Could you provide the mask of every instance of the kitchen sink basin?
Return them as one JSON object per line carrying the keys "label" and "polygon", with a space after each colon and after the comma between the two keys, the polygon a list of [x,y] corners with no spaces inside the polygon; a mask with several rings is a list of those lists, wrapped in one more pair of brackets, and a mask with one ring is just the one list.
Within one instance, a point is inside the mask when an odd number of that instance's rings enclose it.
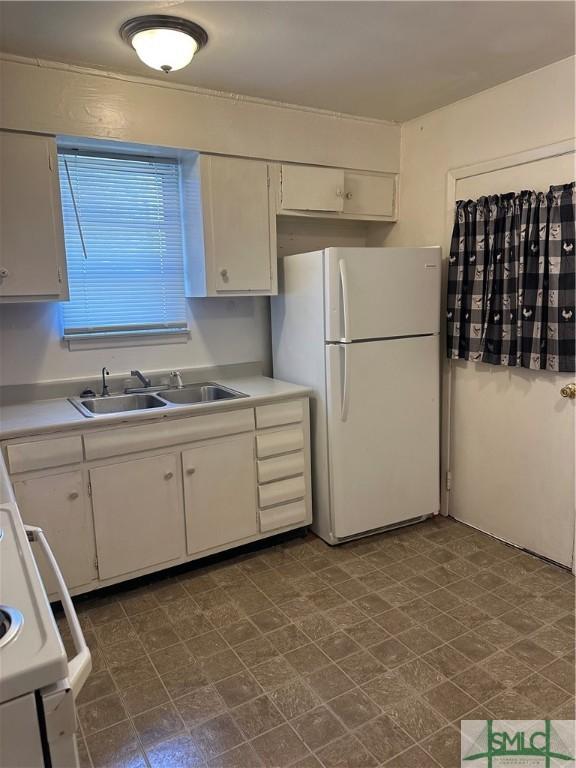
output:
{"label": "kitchen sink basin", "polygon": [[240,393],[218,384],[212,383],[186,385],[181,388],[176,388],[163,390],[157,393],[159,397],[171,404],[189,404],[209,402],[247,397],[242,393]]}
{"label": "kitchen sink basin", "polygon": [[154,395],[146,394],[124,394],[120,395],[111,395],[103,397],[75,398],[70,398],[70,402],[85,416],[93,417],[92,416],[151,409],[161,407],[166,407],[166,403]]}
{"label": "kitchen sink basin", "polygon": [[85,417],[91,417],[159,408],[164,408],[168,409],[179,405],[196,405],[224,400],[228,400],[245,397],[246,395],[213,382],[208,382],[197,384],[192,384],[177,388],[153,389],[153,393],[142,391],[106,396],[74,397],[68,399]]}

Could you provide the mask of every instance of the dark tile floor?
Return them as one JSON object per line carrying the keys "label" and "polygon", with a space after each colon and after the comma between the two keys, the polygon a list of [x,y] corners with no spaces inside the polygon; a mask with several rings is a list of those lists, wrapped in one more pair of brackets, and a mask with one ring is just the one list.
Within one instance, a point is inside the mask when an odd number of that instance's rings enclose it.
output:
{"label": "dark tile floor", "polygon": [[459,767],[459,719],[574,718],[574,581],[570,574],[451,520],[440,518],[331,549],[313,535],[169,577],[160,575],[154,583],[79,602],[79,610],[95,666],[79,701],[80,749],[83,766],[123,768],[244,768],[294,766],[300,768],[368,768],[385,765],[395,768]]}

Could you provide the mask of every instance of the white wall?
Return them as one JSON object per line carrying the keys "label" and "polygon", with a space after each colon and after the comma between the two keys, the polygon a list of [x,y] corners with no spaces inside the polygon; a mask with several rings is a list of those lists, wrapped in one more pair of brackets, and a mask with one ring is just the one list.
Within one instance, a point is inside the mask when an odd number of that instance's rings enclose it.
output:
{"label": "white wall", "polygon": [[[398,171],[400,151],[400,126],[376,120],[341,116],[326,112],[165,85],[165,81],[156,82],[52,64],[7,60],[1,62],[0,127],[18,130],[108,139],[234,155],[366,169]],[[61,340],[59,310],[56,304],[0,305],[0,385],[32,383],[93,376],[104,364],[116,373],[124,373],[135,367],[148,371],[255,361],[269,362],[269,324],[267,299],[195,299],[189,302],[190,339],[184,343],[69,351]],[[330,228],[324,222],[279,223],[279,253],[312,249],[326,245],[364,244],[366,227],[354,224]]]}
{"label": "white wall", "polygon": [[[0,306],[0,385],[28,384],[94,376],[105,364],[113,373],[127,373],[134,368],[150,371],[257,361],[262,361],[265,369],[270,365],[269,303],[267,298],[188,299],[189,338],[185,343],[161,344],[148,343],[143,346],[69,350],[62,340],[59,305],[50,303],[10,304]],[[351,246],[366,244],[366,225],[355,222],[336,222],[278,217],[278,252],[280,256],[334,245]]]}
{"label": "white wall", "polygon": [[[268,298],[233,298],[188,299],[189,339],[183,343],[158,344],[152,343],[131,347],[122,346],[105,349],[70,349],[62,340],[59,304],[54,303],[0,304],[0,385],[29,384],[95,376],[105,364],[114,373],[127,373],[134,368],[149,371],[261,361],[265,371],[270,365],[270,335]],[[278,252],[280,256],[335,245],[350,246],[366,244],[366,225],[355,222],[336,222],[278,217]]]}
{"label": "white wall", "polygon": [[402,127],[399,221],[386,235],[386,245],[422,245],[445,244],[446,173],[449,169],[477,163],[569,139],[575,135],[575,72],[576,60],[572,57],[405,123]]}
{"label": "white wall", "polygon": [[[565,510],[563,524],[553,525],[559,536],[565,538],[573,523],[574,503],[574,416],[559,395],[559,387],[574,377],[567,374],[553,375],[458,362],[444,377],[444,384],[452,383],[452,419],[449,433],[445,401],[444,438],[451,436],[452,456],[449,467],[453,471],[450,511],[460,518],[509,539],[525,525],[526,515],[538,516],[549,539],[552,535],[542,515],[542,492],[552,486],[548,501]],[[448,249],[447,204],[452,212],[454,200],[447,200],[447,173],[452,169],[470,166],[565,141],[575,136],[575,61],[572,57],[406,123],[402,130],[402,143],[399,224],[384,233],[385,245],[441,244]],[[523,189],[535,184],[541,188],[575,179],[574,156],[505,169],[457,183],[456,198]],[[529,461],[511,463],[511,457],[526,457],[526,435],[533,434]],[[519,515],[507,529],[513,533],[507,537],[501,524],[504,515]],[[529,425],[550,430],[537,439]],[[549,554],[559,542],[546,541]],[[566,546],[556,559],[566,559]],[[555,462],[554,471],[545,468]],[[562,457],[553,452],[562,448]]]}
{"label": "white wall", "polygon": [[255,361],[268,361],[269,354],[268,301],[263,298],[236,298],[232,299],[204,299],[188,300],[189,339],[185,343],[151,344],[140,346],[69,350],[61,338],[59,304],[43,303],[1,305],[0,310],[0,385],[27,384],[95,376],[105,364],[113,373],[126,373],[135,368],[150,371]]}
{"label": "white wall", "polygon": [[107,139],[195,150],[204,152],[368,170],[397,172],[400,158],[400,126],[395,123],[343,115],[169,84],[165,81],[123,76],[64,65],[8,57],[0,61],[0,126],[7,129]]}

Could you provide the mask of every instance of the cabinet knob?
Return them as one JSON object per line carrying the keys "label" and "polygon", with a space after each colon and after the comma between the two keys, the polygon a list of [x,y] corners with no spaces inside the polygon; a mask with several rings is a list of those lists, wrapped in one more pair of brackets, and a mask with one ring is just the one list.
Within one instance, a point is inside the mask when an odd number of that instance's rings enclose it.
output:
{"label": "cabinet knob", "polygon": [[336,196],[339,198],[345,197],[342,189],[338,188],[336,190]]}
{"label": "cabinet knob", "polygon": [[345,196],[347,200],[353,199],[352,198],[353,196],[352,192],[347,192]]}
{"label": "cabinet knob", "polygon": [[9,276],[9,271],[8,269],[4,267],[0,267],[0,280]]}
{"label": "cabinet knob", "polygon": [[173,478],[173,472],[170,471],[170,472],[165,473],[164,478],[165,480],[169,480]]}
{"label": "cabinet knob", "polygon": [[79,495],[79,493],[77,492],[71,492],[68,496],[69,500],[74,500],[78,499]]}
{"label": "cabinet knob", "polygon": [[220,274],[223,280],[226,281],[228,278],[228,270],[225,268],[224,268],[220,270]]}
{"label": "cabinet knob", "polygon": [[191,467],[187,469],[186,472],[187,475],[193,475],[195,472],[196,471],[194,467]]}

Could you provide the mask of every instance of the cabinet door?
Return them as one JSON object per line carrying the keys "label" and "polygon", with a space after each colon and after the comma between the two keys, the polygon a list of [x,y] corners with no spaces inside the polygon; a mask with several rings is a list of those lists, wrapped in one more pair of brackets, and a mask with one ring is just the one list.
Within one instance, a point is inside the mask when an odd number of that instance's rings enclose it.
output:
{"label": "cabinet door", "polygon": [[182,455],[188,552],[192,554],[244,539],[258,533],[254,444],[253,434],[247,434],[220,440],[184,451]]}
{"label": "cabinet door", "polygon": [[344,170],[294,165],[282,165],[281,172],[281,205],[283,210],[319,211],[342,212],[344,203]]}
{"label": "cabinet door", "polygon": [[242,292],[275,292],[273,261],[276,257],[275,216],[270,193],[268,164],[264,162],[234,158],[203,156],[201,160],[203,169],[202,173],[206,257],[209,261],[209,269],[216,294]]}
{"label": "cabinet door", "polygon": [[99,575],[101,580],[143,569],[179,558],[184,552],[184,519],[180,499],[178,464],[176,454],[167,454],[149,458],[127,461],[91,469],[90,474]]}
{"label": "cabinet door", "polygon": [[[92,520],[80,470],[60,474],[13,481],[16,498],[25,523],[41,527],[58,562],[67,585],[71,589],[88,583],[97,577]],[[56,590],[56,584],[51,572],[39,556],[39,567],[48,593],[53,594]]]}
{"label": "cabinet door", "polygon": [[349,214],[374,217],[378,216],[393,217],[395,213],[395,177],[370,174],[345,172],[345,196],[343,212]]}
{"label": "cabinet door", "polygon": [[56,144],[53,137],[4,132],[0,132],[0,175],[1,179],[0,218],[2,222],[0,244],[0,297],[10,300],[60,300],[68,298],[63,230],[57,160]]}

